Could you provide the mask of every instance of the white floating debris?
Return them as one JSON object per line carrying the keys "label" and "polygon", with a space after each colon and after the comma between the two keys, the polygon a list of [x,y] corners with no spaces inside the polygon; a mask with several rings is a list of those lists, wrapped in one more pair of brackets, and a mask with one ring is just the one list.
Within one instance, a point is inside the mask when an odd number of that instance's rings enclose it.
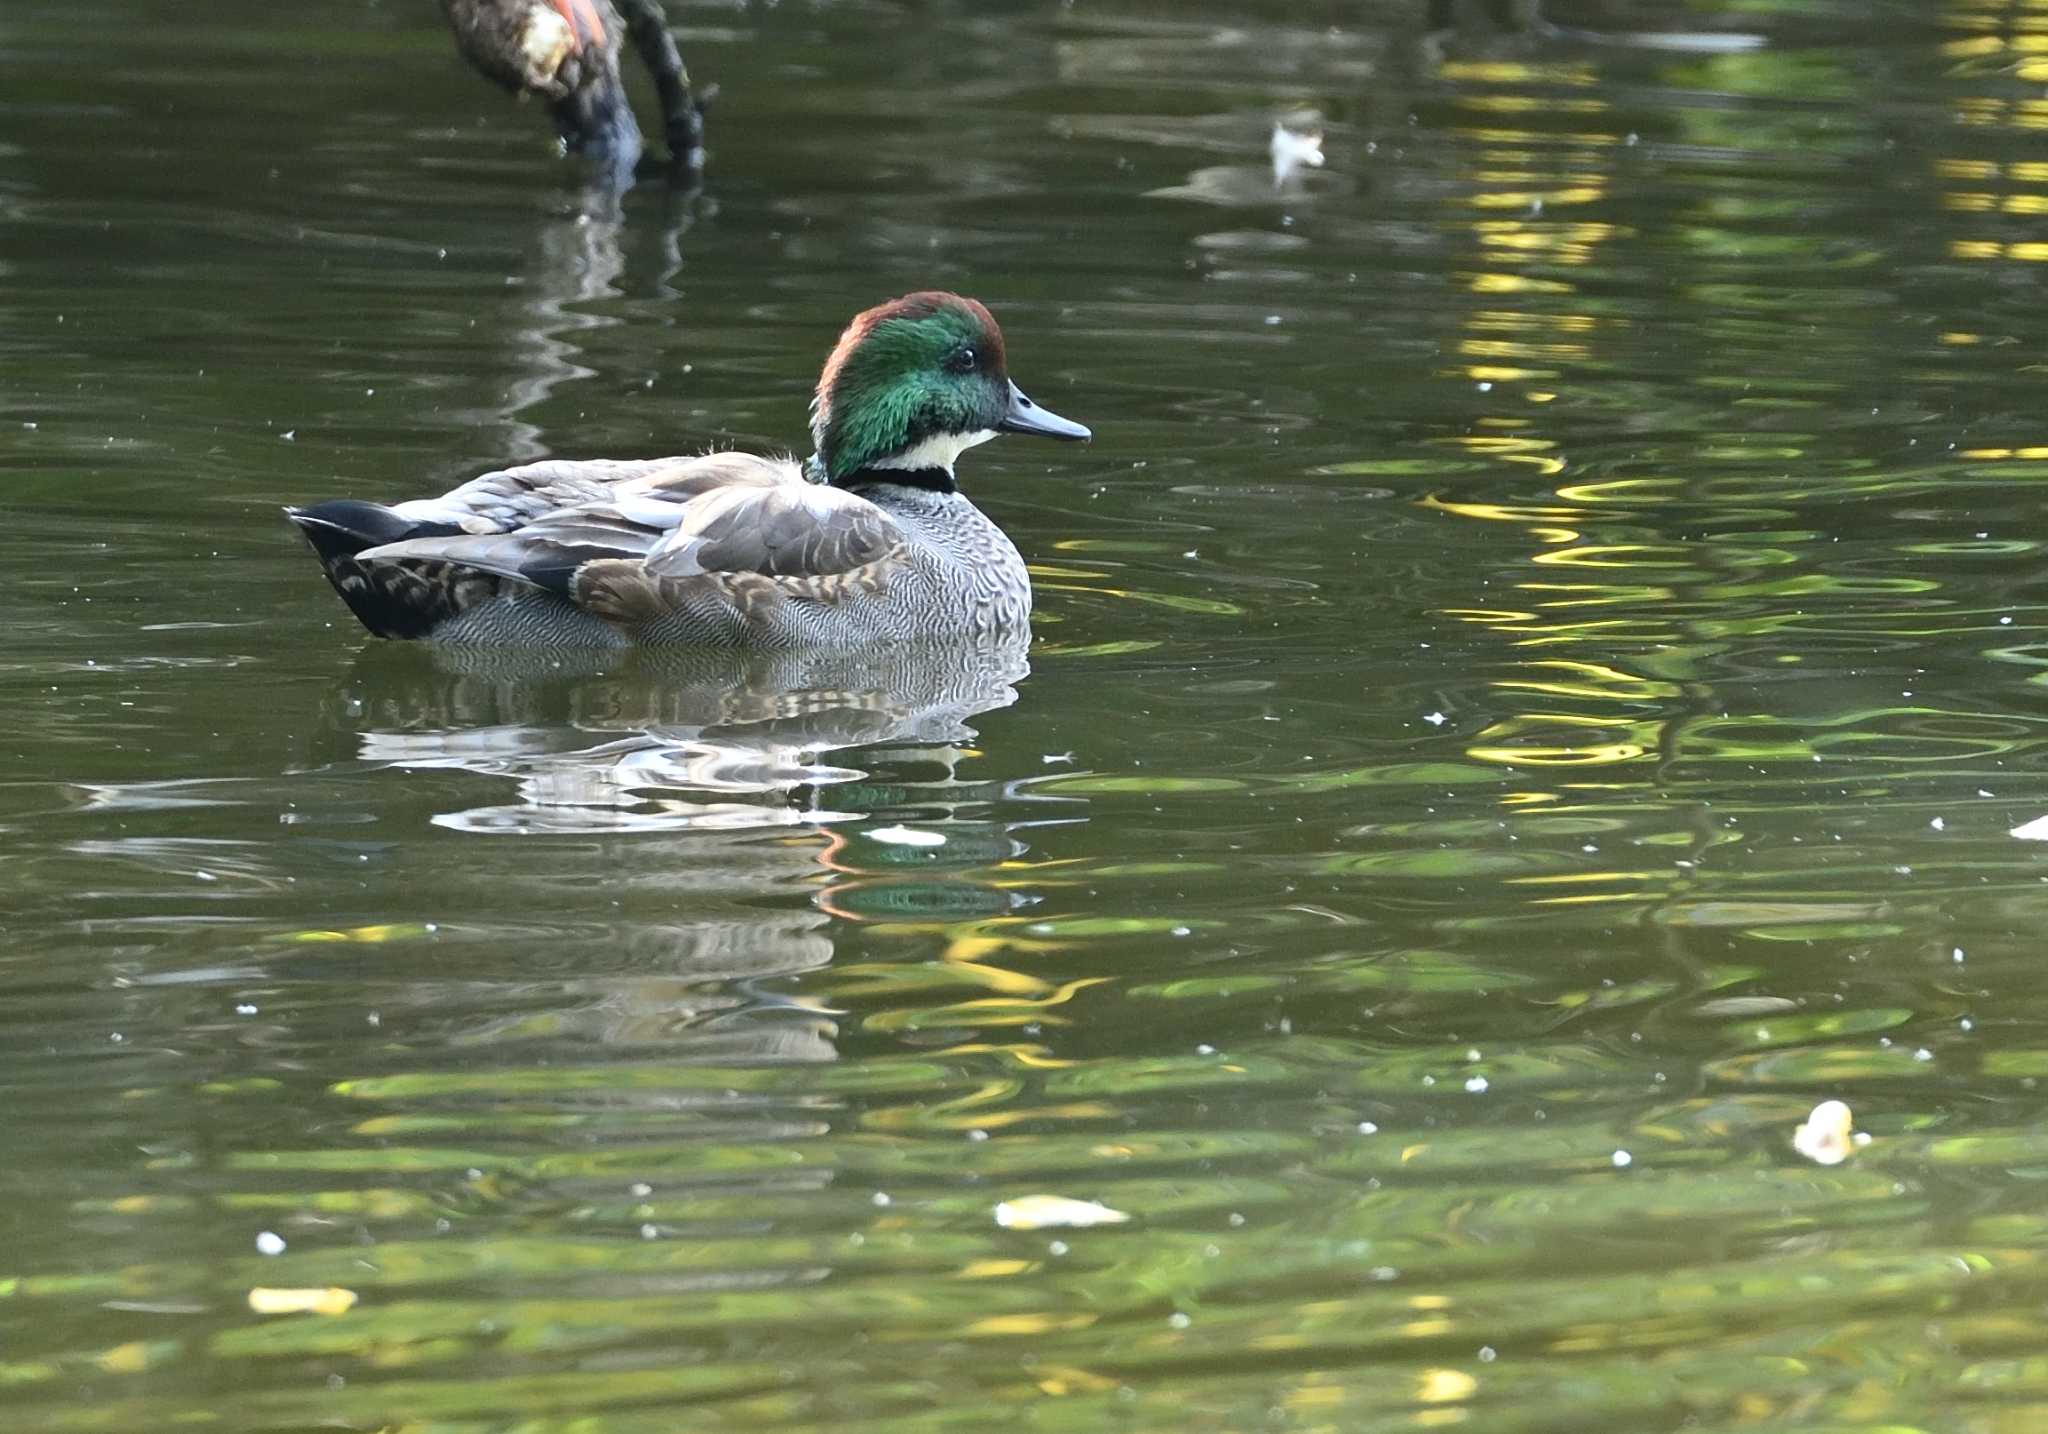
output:
{"label": "white floating debris", "polygon": [[1624,1149],[1616,1149],[1611,1156],[1611,1163],[1616,1169],[1628,1168],[1632,1163],[1632,1154]]}
{"label": "white floating debris", "polygon": [[1804,1123],[1795,1130],[1792,1143],[1798,1153],[1820,1165],[1831,1166],[1842,1163],[1854,1148],[1870,1143],[1867,1133],[1853,1132],[1851,1107],[1839,1100],[1827,1100],[1814,1107]]}
{"label": "white floating debris", "polygon": [[2016,838],[2026,840],[2048,840],[2048,817],[2041,817],[2011,829],[2010,835]]}
{"label": "white floating debris", "polygon": [[1447,715],[1440,711],[1436,711],[1424,715],[1423,720],[1433,726],[1442,726],[1448,721]]}
{"label": "white floating debris", "polygon": [[1084,1201],[1053,1195],[1033,1195],[999,1203],[994,1210],[996,1223],[1003,1228],[1030,1230],[1059,1227],[1079,1228],[1129,1222],[1131,1215],[1093,1201]]}
{"label": "white floating debris", "polygon": [[281,1255],[287,1248],[286,1240],[275,1233],[267,1230],[258,1234],[255,1239],[255,1246],[259,1253],[268,1256]]}
{"label": "white floating debris", "polygon": [[1321,116],[1313,110],[1304,110],[1276,119],[1269,144],[1275,188],[1283,187],[1302,167],[1321,167],[1326,162],[1322,147],[1324,137]]}
{"label": "white floating debris", "polygon": [[944,846],[946,837],[940,833],[897,825],[873,829],[868,834],[873,840],[887,844],[929,848]]}

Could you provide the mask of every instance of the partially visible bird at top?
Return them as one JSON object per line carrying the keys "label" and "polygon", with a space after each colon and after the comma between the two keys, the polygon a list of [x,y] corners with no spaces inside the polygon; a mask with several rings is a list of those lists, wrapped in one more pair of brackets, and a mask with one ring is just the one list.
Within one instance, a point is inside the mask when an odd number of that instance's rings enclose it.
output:
{"label": "partially visible bird at top", "polygon": [[1277,118],[1272,131],[1270,145],[1274,187],[1281,188],[1303,167],[1322,167],[1325,161],[1322,146],[1324,134],[1322,116],[1316,110],[1302,109]]}
{"label": "partially visible bird at top", "polygon": [[652,74],[659,94],[672,174],[693,179],[702,167],[702,97],[694,93],[659,0],[441,0],[459,49],[476,69],[517,97],[536,96],[548,104],[564,148],[602,161],[622,184],[630,182],[644,145],[621,78],[619,57],[622,40],[629,37]]}

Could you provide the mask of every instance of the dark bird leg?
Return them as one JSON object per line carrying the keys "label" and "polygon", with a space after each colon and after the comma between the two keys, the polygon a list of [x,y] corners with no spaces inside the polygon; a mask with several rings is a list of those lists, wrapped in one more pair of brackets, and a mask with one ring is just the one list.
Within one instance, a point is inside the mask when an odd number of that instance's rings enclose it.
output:
{"label": "dark bird leg", "polygon": [[664,130],[673,176],[686,183],[700,175],[704,160],[703,135],[703,101],[695,94],[679,51],[670,32],[660,0],[615,0],[635,47],[655,80],[663,113]]}
{"label": "dark bird leg", "polygon": [[579,87],[551,106],[558,134],[569,152],[585,154],[603,163],[627,185],[643,150],[642,135],[619,77],[615,72]]}

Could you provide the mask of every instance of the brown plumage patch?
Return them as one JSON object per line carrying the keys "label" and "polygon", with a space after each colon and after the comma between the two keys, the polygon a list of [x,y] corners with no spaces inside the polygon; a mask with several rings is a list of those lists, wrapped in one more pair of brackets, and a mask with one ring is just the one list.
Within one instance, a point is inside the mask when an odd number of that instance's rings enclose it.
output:
{"label": "brown plumage patch", "polygon": [[788,600],[788,595],[776,578],[754,573],[725,576],[723,584],[742,621],[750,627],[764,624],[772,613]]}
{"label": "brown plumage patch", "polygon": [[659,582],[647,576],[643,564],[635,560],[614,559],[589,562],[576,572],[573,587],[573,603],[603,620],[630,631],[666,617],[669,609]]}

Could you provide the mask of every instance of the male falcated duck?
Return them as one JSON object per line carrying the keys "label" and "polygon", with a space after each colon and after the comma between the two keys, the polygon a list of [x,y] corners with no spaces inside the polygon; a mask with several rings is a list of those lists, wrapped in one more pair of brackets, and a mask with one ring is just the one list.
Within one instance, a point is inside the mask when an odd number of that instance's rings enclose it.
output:
{"label": "male falcated duck", "polygon": [[440,496],[392,505],[341,499],[286,511],[309,539],[334,587],[372,634],[446,642],[617,646],[632,643],[691,643],[772,650],[1009,631],[1028,623],[1032,588],[1016,546],[957,489],[953,466],[962,452],[1005,431],[1084,440],[1091,432],[1036,405],[1008,378],[1001,330],[981,303],[945,292],[918,292],[864,311],[847,326],[824,366],[810,409],[815,454],[803,463],[733,452],[637,461],[545,461],[485,474]]}

